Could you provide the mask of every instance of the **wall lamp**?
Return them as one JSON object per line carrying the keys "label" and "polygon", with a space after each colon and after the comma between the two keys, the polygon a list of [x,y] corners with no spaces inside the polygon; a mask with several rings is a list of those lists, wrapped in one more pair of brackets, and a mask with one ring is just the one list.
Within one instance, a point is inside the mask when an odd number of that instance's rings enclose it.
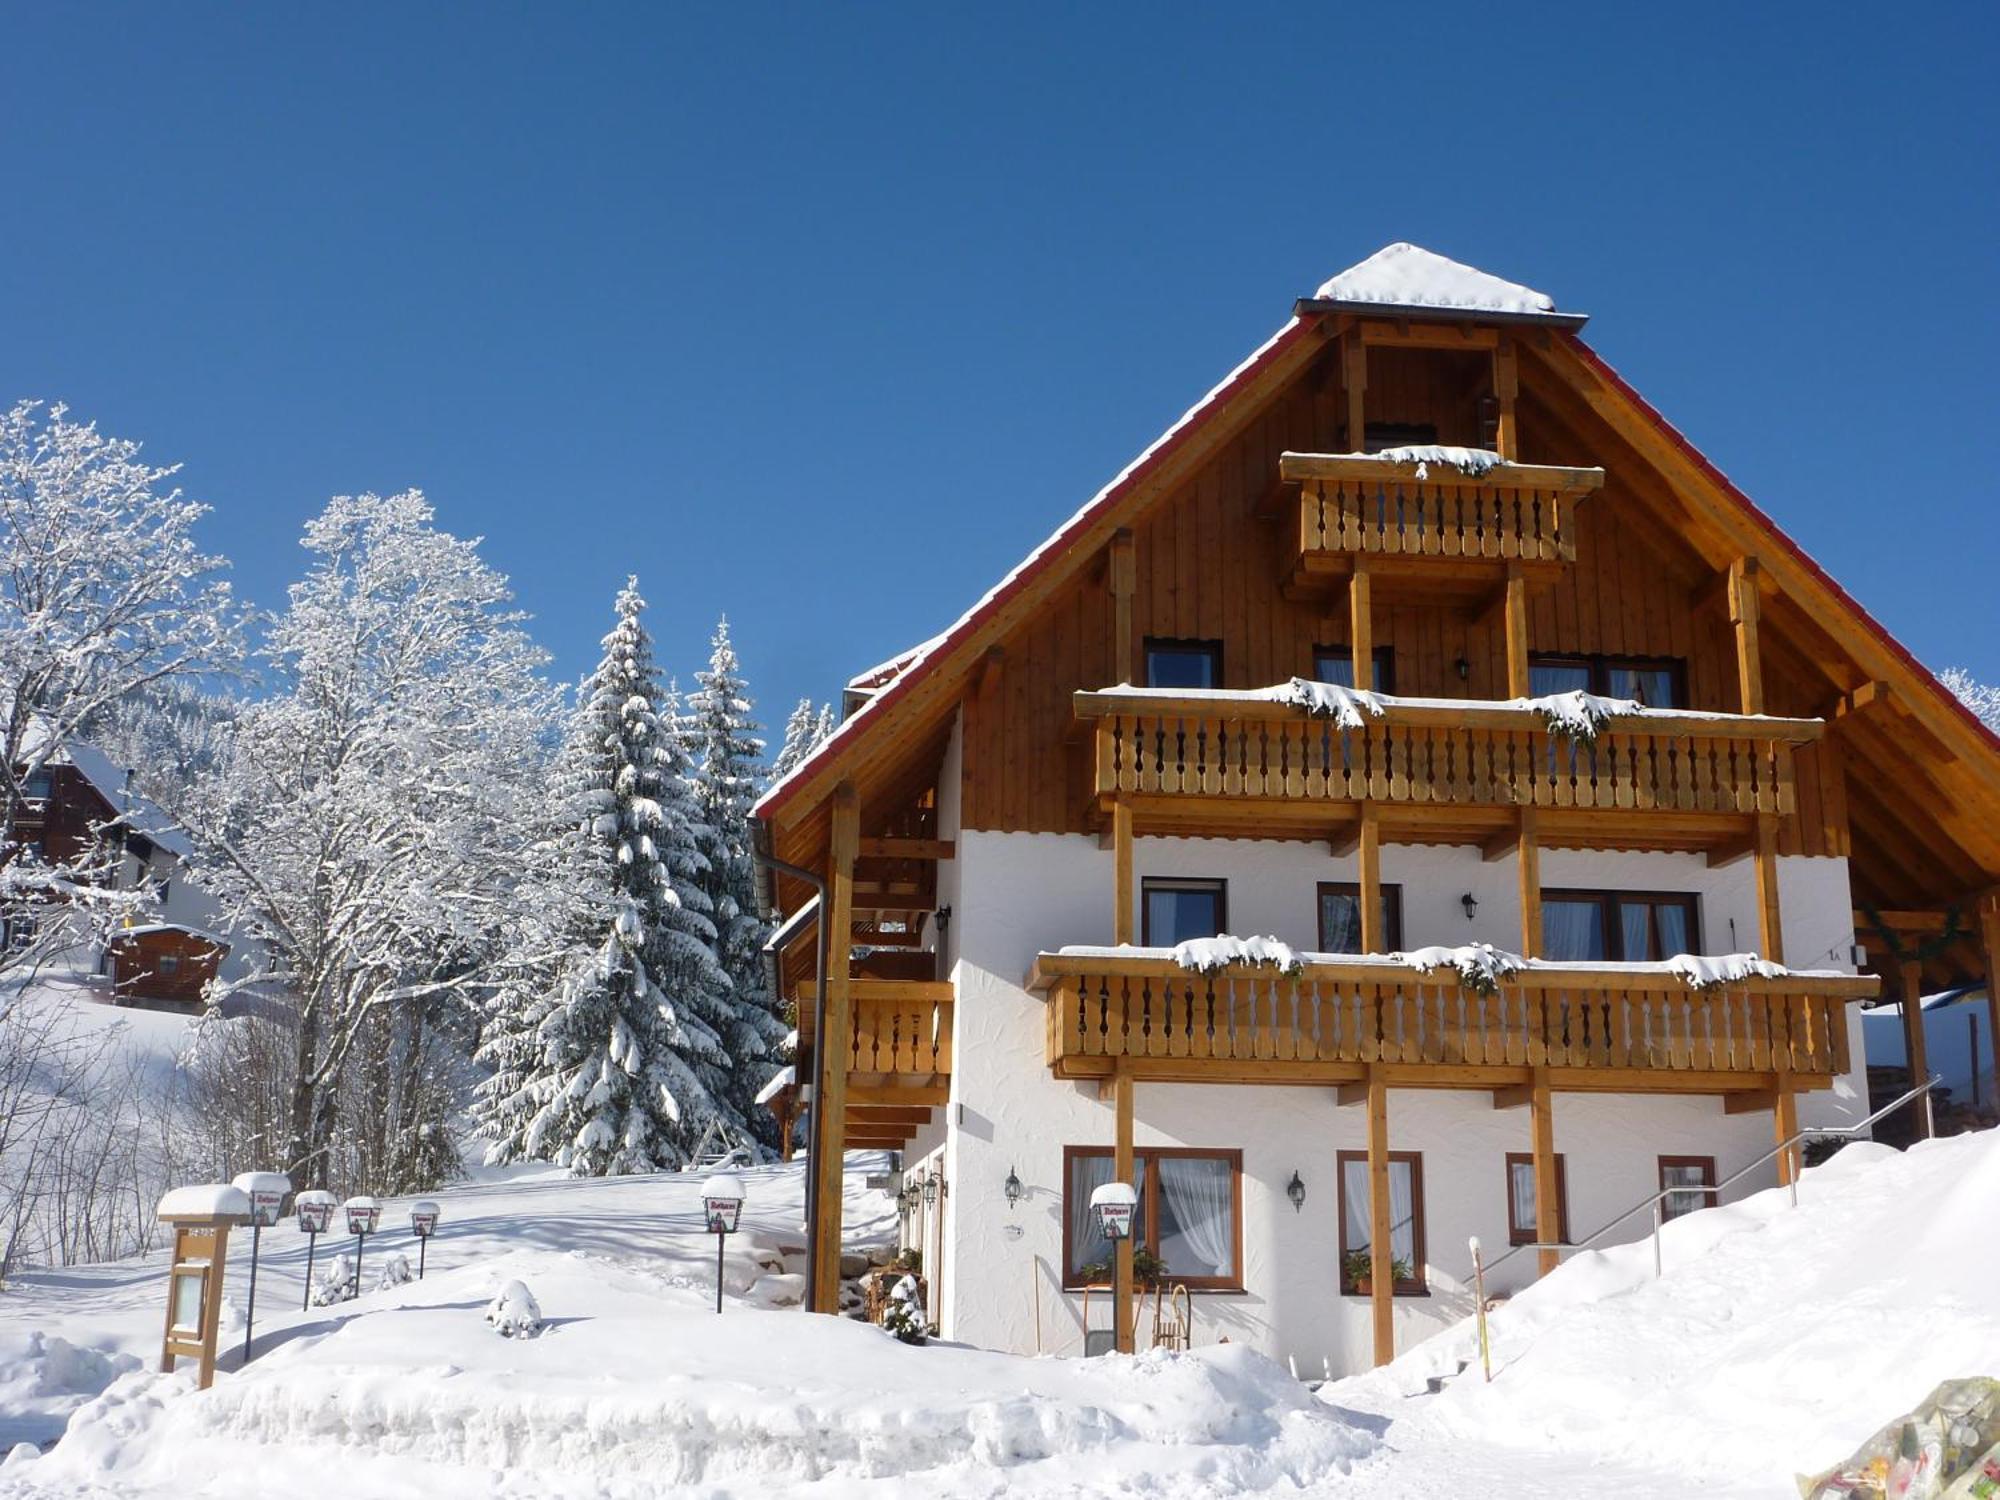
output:
{"label": "wall lamp", "polygon": [[1475,897],[1469,892],[1461,896],[1461,903],[1468,921],[1475,920],[1478,903]]}
{"label": "wall lamp", "polygon": [[1306,1187],[1296,1168],[1286,1188],[1286,1194],[1296,1212],[1301,1211],[1306,1197]]}
{"label": "wall lamp", "polygon": [[1011,1211],[1015,1208],[1023,1194],[1023,1185],[1015,1170],[1011,1167],[1003,1185],[1003,1191]]}

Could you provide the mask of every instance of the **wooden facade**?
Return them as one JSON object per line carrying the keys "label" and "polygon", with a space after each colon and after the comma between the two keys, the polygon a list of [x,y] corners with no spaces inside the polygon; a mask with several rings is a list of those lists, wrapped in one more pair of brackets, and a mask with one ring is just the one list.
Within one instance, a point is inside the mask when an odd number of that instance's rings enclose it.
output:
{"label": "wooden facade", "polygon": [[[952,988],[938,977],[862,975],[854,949],[868,934],[917,942],[954,829],[936,825],[947,739],[960,730],[959,823],[962,830],[1096,835],[1113,851],[1114,945],[1136,944],[1133,840],[1149,834],[1322,841],[1359,859],[1362,948],[1379,954],[1382,843],[1464,844],[1519,867],[1523,954],[1539,946],[1542,849],[1671,849],[1755,867],[1759,952],[1782,962],[1777,863],[1785,855],[1845,856],[1873,975],[1777,976],[1696,992],[1676,976],[1531,971],[1487,994],[1450,979],[1317,962],[1295,977],[1248,969],[1195,978],[1158,957],[1044,955],[1026,982],[1049,1001],[1047,1066],[1057,1077],[1098,1079],[1114,1109],[1117,1171],[1130,1169],[1135,1087],[1162,1080],[1328,1086],[1367,1112],[1376,1354],[1389,1354],[1388,1089],[1490,1088],[1499,1107],[1528,1106],[1545,1241],[1557,1234],[1552,1094],[1565,1089],[1726,1095],[1731,1110],[1769,1109],[1779,1139],[1796,1126],[1795,1098],[1848,1070],[1847,1005],[1890,984],[1918,988],[1992,975],[2000,946],[2000,744],[1579,339],[1580,318],[1305,302],[1272,340],[940,641],[881,670],[855,694],[849,723],[757,809],[770,853],[827,874],[827,1035],[801,1037],[818,1073],[821,1265],[838,1252],[838,1155],[845,1145],[901,1145],[949,1095]],[[1619,718],[1582,746],[1516,702],[1553,658],[1590,673],[1656,671],[1674,682],[1678,715]],[[1243,693],[1320,675],[1331,657],[1359,684],[1391,663],[1395,692],[1383,717],[1346,726]],[[1107,691],[1143,682],[1148,642],[1199,643],[1219,691]],[[1963,937],[1908,963],[1871,936],[1949,920]],[[810,974],[811,936],[803,932],[782,960],[794,980]],[[1464,464],[1424,454],[1439,444],[1498,456]],[[779,877],[776,905],[790,912],[808,892]],[[830,1269],[815,1288],[820,1311],[834,1305]]]}
{"label": "wooden facade", "polygon": [[109,945],[109,963],[116,1002],[197,1007],[204,1003],[206,989],[229,952],[228,945],[203,933],[179,926],[157,924],[115,933]]}

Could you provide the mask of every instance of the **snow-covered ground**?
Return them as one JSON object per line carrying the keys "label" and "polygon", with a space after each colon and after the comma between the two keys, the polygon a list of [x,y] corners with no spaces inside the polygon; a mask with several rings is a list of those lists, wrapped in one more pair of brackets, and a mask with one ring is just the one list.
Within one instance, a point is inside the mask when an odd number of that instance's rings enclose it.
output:
{"label": "snow-covered ground", "polygon": [[[1450,1331],[1383,1370],[1311,1393],[1244,1347],[1090,1360],[1015,1357],[944,1345],[911,1349],[864,1325],[781,1310],[798,1292],[800,1172],[779,1166],[748,1172],[744,1230],[728,1245],[725,1315],[713,1314],[714,1241],[699,1228],[699,1176],[574,1181],[531,1170],[449,1192],[428,1279],[302,1313],[303,1243],[289,1224],[266,1234],[255,1362],[238,1372],[234,1342],[212,1392],[152,1372],[163,1304],[160,1260],[32,1276],[0,1299],[0,1422],[57,1446],[0,1468],[0,1495],[229,1495],[282,1485],[382,1496],[924,1496],[939,1500],[1005,1495],[1746,1496],[1790,1493],[1793,1474],[1833,1464],[1945,1377],[2000,1373],[2000,1134],[1932,1143],[1903,1155],[1860,1144],[1806,1175],[1796,1211],[1775,1191],[1668,1226],[1665,1279],[1654,1282],[1647,1245],[1583,1256],[1494,1315],[1495,1380],[1481,1381],[1471,1327]],[[882,1243],[893,1229],[891,1200],[863,1180],[879,1160],[854,1156],[846,1185],[851,1242]],[[531,1288],[549,1326],[534,1340],[500,1339],[482,1317],[489,1298],[516,1278]],[[398,1227],[370,1245],[371,1267],[412,1248]]]}

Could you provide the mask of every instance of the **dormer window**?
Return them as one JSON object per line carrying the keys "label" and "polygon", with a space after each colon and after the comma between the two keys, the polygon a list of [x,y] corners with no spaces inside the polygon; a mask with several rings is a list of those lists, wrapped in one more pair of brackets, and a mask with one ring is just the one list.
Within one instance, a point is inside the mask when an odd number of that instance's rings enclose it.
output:
{"label": "dormer window", "polygon": [[1209,689],[1222,687],[1222,643],[1218,641],[1148,638],[1145,643],[1146,687],[1167,689]]}
{"label": "dormer window", "polygon": [[1406,423],[1370,422],[1364,426],[1364,442],[1362,452],[1376,454],[1396,448],[1435,444],[1439,441],[1437,425],[1428,423]]}

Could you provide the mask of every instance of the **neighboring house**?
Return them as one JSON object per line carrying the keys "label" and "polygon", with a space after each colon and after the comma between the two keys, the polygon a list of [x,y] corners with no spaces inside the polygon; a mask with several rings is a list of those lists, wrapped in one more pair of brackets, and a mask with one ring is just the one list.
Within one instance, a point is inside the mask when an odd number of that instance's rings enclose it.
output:
{"label": "neighboring house", "polygon": [[[217,905],[184,872],[192,847],[159,808],[130,790],[130,777],[93,746],[75,741],[57,751],[27,783],[16,832],[20,855],[60,866],[84,859],[99,842],[116,852],[109,883],[117,890],[150,890],[153,910],[119,927],[103,945],[84,935],[60,958],[71,970],[108,976],[118,1001],[199,1006],[205,985],[219,974],[232,978],[244,968],[241,955],[232,958],[232,941],[213,930],[220,920]],[[42,923],[63,921],[59,910],[52,908],[31,918],[17,917],[5,940],[24,947]]]}
{"label": "neighboring house", "polygon": [[[1990,972],[2000,941],[2000,743],[1587,346],[1548,297],[1408,246],[1391,246],[1304,298],[1280,330],[943,635],[856,681],[846,722],[757,807],[767,853],[828,882],[824,913],[804,880],[778,873],[775,904],[790,915],[776,963],[800,1016],[799,1078],[813,1080],[817,1169],[814,1306],[836,1307],[842,1147],[902,1148],[914,1193],[904,1203],[945,1337],[1012,1350],[1081,1348],[1085,1289],[1113,1258],[1087,1210],[1092,1187],[1118,1176],[1140,1187],[1139,1239],[1193,1295],[1195,1341],[1244,1341],[1317,1373],[1377,1363],[1471,1310],[1471,1236],[1495,1259],[1511,1243],[1577,1241],[1661,1190],[1674,1216],[1807,1123],[1855,1122],[1868,1108],[1859,1006],[1883,988],[1909,994]],[[1861,937],[1882,923],[1953,938],[1934,952]],[[1527,1249],[1489,1284],[1510,1292],[1559,1258]],[[822,1037],[813,972],[821,917],[831,953]],[[1775,1165],[1752,1173],[1730,1196],[1779,1181]],[[1113,1315],[1100,1291],[1087,1316],[1102,1331]],[[1645,1234],[1643,1210],[1610,1237]]]}

